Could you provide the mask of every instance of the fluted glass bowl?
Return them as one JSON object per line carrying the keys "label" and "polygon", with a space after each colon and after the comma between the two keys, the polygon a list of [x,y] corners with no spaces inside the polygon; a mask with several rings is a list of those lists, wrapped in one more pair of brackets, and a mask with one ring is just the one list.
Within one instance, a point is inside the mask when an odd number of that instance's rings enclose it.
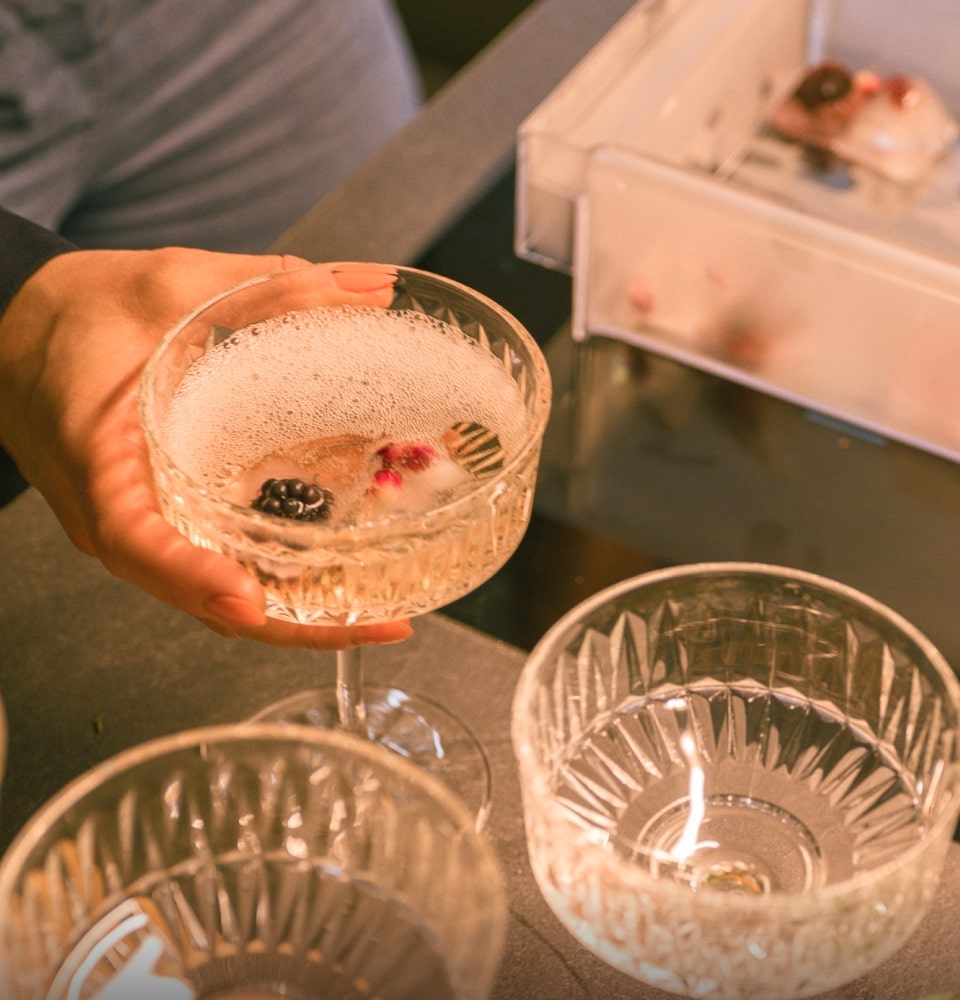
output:
{"label": "fluted glass bowl", "polygon": [[[265,587],[269,615],[306,623],[351,624],[389,621],[430,611],[465,595],[497,571],[515,550],[530,520],[542,439],[551,404],[550,374],[541,350],[518,320],[484,295],[442,276],[412,268],[380,264],[342,263],[301,268],[260,277],[219,295],[171,329],[143,370],[140,413],[162,508],[167,519],[197,545],[226,553],[250,571]],[[332,518],[318,522],[273,516],[251,506],[263,479],[296,476],[332,490]],[[389,307],[331,305],[331,273],[354,276],[364,273],[395,282]],[[386,444],[431,441],[445,455],[447,433],[459,460],[436,461],[426,473],[379,469]],[[396,473],[403,487],[376,486],[378,473]],[[462,476],[450,477],[458,462]]]}
{"label": "fluted glass bowl", "polygon": [[488,993],[500,958],[506,918],[505,896],[497,861],[464,807],[436,780],[403,759],[350,734],[282,724],[248,724],[207,728],[165,737],[117,755],[69,785],[34,816],[0,862],[0,994],[7,1000],[46,998],[183,1000],[193,997],[305,1000],[324,997],[482,1000]]}
{"label": "fluted glass bowl", "polygon": [[513,706],[512,733],[520,774],[527,839],[533,871],[546,900],[571,933],[607,962],[640,980],[676,994],[708,998],[803,997],[826,992],[875,968],[906,942],[932,901],[960,810],[960,684],[942,656],[915,627],[873,599],[837,582],[786,568],[736,562],[677,567],[627,580],[594,596],[562,618],[535,647],[523,671]]}

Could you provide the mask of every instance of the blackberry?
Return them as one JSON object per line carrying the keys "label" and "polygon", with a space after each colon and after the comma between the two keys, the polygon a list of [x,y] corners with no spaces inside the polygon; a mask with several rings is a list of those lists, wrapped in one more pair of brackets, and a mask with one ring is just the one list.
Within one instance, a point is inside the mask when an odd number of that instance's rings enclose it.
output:
{"label": "blackberry", "polygon": [[793,96],[807,111],[813,111],[820,107],[843,99],[853,90],[853,78],[846,68],[836,63],[824,63],[811,70],[805,77],[795,91]]}
{"label": "blackberry", "polygon": [[283,479],[271,478],[264,481],[257,496],[250,505],[255,509],[263,513],[298,521],[313,522],[327,519],[330,515],[332,500],[332,492],[313,483],[308,483],[298,478]]}

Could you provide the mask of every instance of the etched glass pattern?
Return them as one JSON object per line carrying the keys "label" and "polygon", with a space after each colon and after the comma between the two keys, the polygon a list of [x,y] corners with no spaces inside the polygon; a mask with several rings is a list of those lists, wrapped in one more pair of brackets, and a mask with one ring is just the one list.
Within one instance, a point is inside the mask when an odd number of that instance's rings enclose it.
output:
{"label": "etched glass pattern", "polygon": [[489,845],[473,829],[473,817],[437,782],[397,756],[350,735],[279,724],[204,729],[147,744],[104,763],[54,799],[31,821],[0,866],[2,994],[6,1000],[150,997],[172,1000],[194,997],[385,998],[480,1000],[488,994],[502,949],[506,911],[501,875]]}
{"label": "etched glass pattern", "polygon": [[[525,419],[523,439],[494,474],[479,477],[469,491],[421,513],[405,513],[349,526],[331,527],[267,518],[226,501],[216,491],[193,480],[167,448],[164,440],[166,413],[186,371],[197,358],[218,348],[247,323],[291,309],[314,306],[318,293],[296,270],[230,291],[189,317],[167,339],[146,369],[141,398],[141,414],[160,502],[165,517],[196,545],[220,551],[242,564],[265,586],[271,616],[308,623],[351,624],[395,620],[433,610],[472,591],[505,563],[522,539],[531,515],[542,439],[551,405],[551,376],[538,346],[514,318],[490,299],[455,282],[411,268],[397,267],[396,295],[389,309],[411,311],[443,321],[464,334],[482,355],[491,356],[518,388]],[[428,372],[432,359],[423,356],[421,363]]]}
{"label": "etched glass pattern", "polygon": [[829,990],[874,968],[904,943],[930,904],[960,809],[959,684],[940,654],[912,626],[873,600],[832,581],[786,569],[741,563],[684,567],[627,581],[583,604],[554,627],[529,658],[515,700],[513,734],[520,767],[529,850],[536,878],[548,901],[568,929],[603,958],[637,978],[669,991],[697,997],[811,996]]}

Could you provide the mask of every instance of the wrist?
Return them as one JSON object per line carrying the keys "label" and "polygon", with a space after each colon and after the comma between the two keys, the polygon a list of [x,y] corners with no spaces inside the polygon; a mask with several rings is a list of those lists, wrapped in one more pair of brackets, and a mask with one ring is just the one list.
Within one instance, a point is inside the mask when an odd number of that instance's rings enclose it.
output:
{"label": "wrist", "polygon": [[48,346],[58,310],[56,289],[58,284],[56,276],[61,266],[59,254],[40,263],[12,295],[0,315],[0,446],[16,460],[18,456],[18,438],[31,422],[31,400],[40,381],[48,351]]}
{"label": "wrist", "polygon": [[24,283],[44,264],[52,258],[76,249],[75,245],[64,239],[57,234],[10,212],[0,208],[0,316],[4,313],[12,300]]}

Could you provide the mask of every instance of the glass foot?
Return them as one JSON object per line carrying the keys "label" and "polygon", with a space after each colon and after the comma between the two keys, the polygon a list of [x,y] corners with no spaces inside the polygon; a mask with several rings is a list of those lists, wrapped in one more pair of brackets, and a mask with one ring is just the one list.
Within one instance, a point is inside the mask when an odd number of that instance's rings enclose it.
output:
{"label": "glass foot", "polygon": [[[492,779],[490,764],[481,743],[467,725],[436,703],[421,695],[394,688],[364,685],[365,725],[367,737],[380,745],[405,757],[442,780],[476,817],[476,827],[479,831],[485,824],[491,807]],[[332,686],[304,691],[271,704],[252,717],[251,721],[276,721],[315,726],[326,729],[339,728],[337,688]]]}

